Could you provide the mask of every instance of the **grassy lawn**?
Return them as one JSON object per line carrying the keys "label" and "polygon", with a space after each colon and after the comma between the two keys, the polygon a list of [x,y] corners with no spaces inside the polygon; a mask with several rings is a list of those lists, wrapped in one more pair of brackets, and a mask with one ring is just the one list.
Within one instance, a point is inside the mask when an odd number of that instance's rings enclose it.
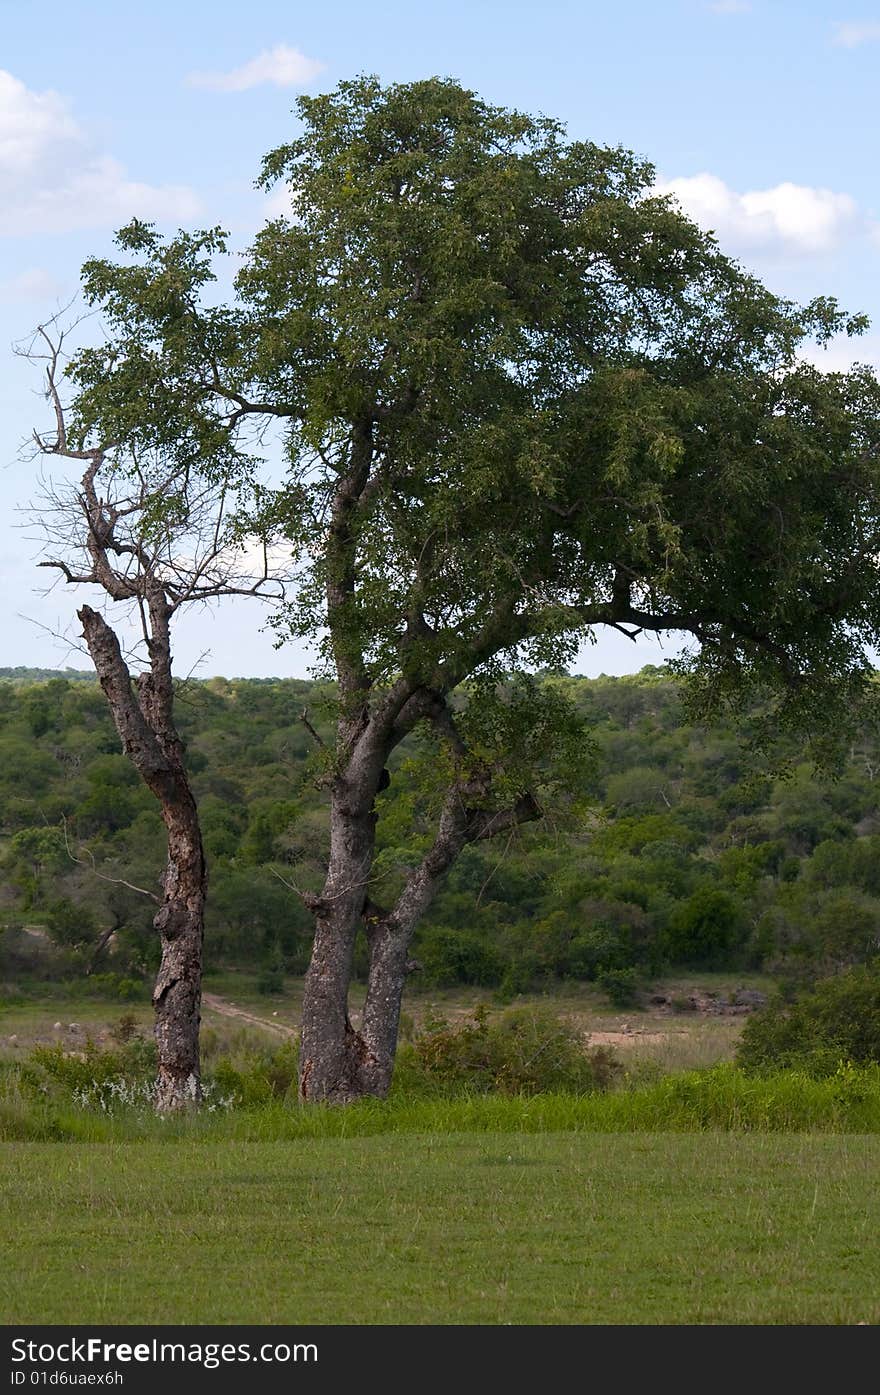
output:
{"label": "grassy lawn", "polygon": [[461,1134],[322,1138],[266,1143],[176,1141],[123,1144],[7,1144],[0,1154],[0,1298],[5,1323],[236,1323],[851,1323],[880,1321],[880,1137],[782,1135],[560,1134]]}

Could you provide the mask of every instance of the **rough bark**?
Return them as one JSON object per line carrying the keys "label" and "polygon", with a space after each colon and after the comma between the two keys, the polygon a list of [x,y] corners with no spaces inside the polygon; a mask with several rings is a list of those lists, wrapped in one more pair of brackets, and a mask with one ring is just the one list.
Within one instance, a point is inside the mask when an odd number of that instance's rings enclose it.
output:
{"label": "rough bark", "polygon": [[155,1105],[160,1112],[178,1109],[201,1099],[199,1040],[202,956],[207,875],[197,808],[183,764],[182,746],[173,721],[173,699],[167,606],[159,592],[150,597],[151,630],[151,671],[138,679],[137,696],[116,636],[100,614],[85,605],[79,612],[84,635],[126,755],[159,802],[167,833],[167,854],[162,903],[153,921],[161,942],[161,961],[153,996],[158,1064]]}
{"label": "rough bark", "polygon": [[[370,1094],[384,1099],[390,1087],[396,1054],[402,998],[410,967],[409,950],[415,930],[464,846],[541,815],[535,799],[528,793],[509,808],[492,811],[470,806],[469,799],[482,791],[465,782],[450,790],[441,815],[434,844],[406,883],[392,911],[385,913],[373,904],[368,893],[375,841],[375,813],[371,805],[354,810],[339,786],[334,793],[331,810],[331,868],[324,890],[311,904],[316,916],[315,946],[306,980],[303,1007],[300,1088],[303,1099],[343,1104]],[[365,927],[369,949],[368,983],[360,1031],[353,1027],[348,1014],[348,995],[355,938],[362,923]]]}
{"label": "rough bark", "polygon": [[168,835],[168,858],[163,883],[163,903],[153,920],[161,941],[161,960],[153,994],[157,1056],[156,1108],[161,1112],[177,1109],[201,1100],[200,1053],[200,1011],[205,899],[207,879],[198,815],[194,799],[188,789],[181,789],[178,799],[162,808]]}
{"label": "rough bark", "polygon": [[468,787],[459,787],[451,790],[441,815],[434,844],[406,884],[391,914],[367,920],[370,956],[366,996],[361,1029],[363,1063],[360,1076],[361,1092],[385,1097],[390,1087],[397,1049],[402,998],[411,965],[409,951],[416,928],[438,892],[448,872],[466,845],[493,836],[515,825],[540,817],[541,811],[532,794],[525,794],[511,807],[492,811],[468,808]]}
{"label": "rough bark", "polygon": [[348,997],[355,940],[360,924],[375,847],[375,814],[371,804],[352,807],[346,787],[341,783],[331,792],[331,851],[328,873],[322,893],[311,902],[316,924],[314,945],[304,987],[300,1065],[300,1093],[305,1100],[344,1103],[362,1094],[363,1041],[351,1024],[348,1012]]}
{"label": "rough bark", "polygon": [[[439,703],[436,694],[417,693],[402,679],[372,716],[357,701],[359,679],[347,690],[355,699],[339,724],[339,745],[348,755],[345,772],[334,780],[330,795],[330,858],[327,877],[321,894],[307,901],[315,917],[315,940],[304,987],[300,1065],[300,1094],[306,1100],[345,1103],[366,1093],[387,1093],[387,1085],[377,1091],[372,1083],[379,1068],[364,1035],[352,1026],[347,1007],[355,940],[364,922],[375,851],[375,797],[388,781],[386,762],[391,750],[417,722]],[[396,1035],[399,1005],[393,1027]]]}

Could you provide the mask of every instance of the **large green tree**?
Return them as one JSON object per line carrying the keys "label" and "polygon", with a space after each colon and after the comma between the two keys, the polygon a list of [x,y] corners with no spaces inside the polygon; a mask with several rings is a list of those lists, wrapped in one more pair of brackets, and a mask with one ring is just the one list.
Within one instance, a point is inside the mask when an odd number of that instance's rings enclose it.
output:
{"label": "large green tree", "polygon": [[[339,691],[335,747],[327,756],[332,845],[324,888],[310,899],[316,934],[304,999],[301,1086],[305,1098],[342,1100],[388,1089],[412,930],[449,867],[465,845],[538,815],[541,762],[576,745],[569,713],[522,701],[499,680],[524,663],[564,663],[597,627],[690,634],[694,689],[707,708],[760,686],[773,695],[772,718],[821,733],[842,728],[867,687],[866,647],[879,637],[878,385],[869,371],[825,375],[798,358],[802,343],[865,327],[824,297],[803,308],[773,295],[652,189],[652,167],[624,150],[569,140],[560,124],[491,106],[450,80],[386,86],[365,77],[298,104],[299,134],[266,157],[261,182],[286,186],[291,211],[262,229],[240,267],[233,301],[218,306],[204,290],[225,240],[219,231],[165,240],[139,222],[119,234],[126,260],[85,265],[85,295],[105,313],[108,340],[75,360],[77,428],[198,470],[254,474],[268,427],[277,426],[287,470],[281,487],[264,485],[261,525],[282,530],[299,564],[297,588],[277,620],[279,634],[315,638]],[[443,781],[434,841],[387,907],[379,904],[375,810],[392,751],[418,727],[434,734]],[[358,1031],[349,1022],[348,993],[355,936],[364,927],[371,954],[366,1004]]]}

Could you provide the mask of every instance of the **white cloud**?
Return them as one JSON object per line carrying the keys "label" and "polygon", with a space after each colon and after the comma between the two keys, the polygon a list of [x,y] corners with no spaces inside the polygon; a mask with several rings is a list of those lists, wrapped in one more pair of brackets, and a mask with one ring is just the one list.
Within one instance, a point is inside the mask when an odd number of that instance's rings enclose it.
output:
{"label": "white cloud", "polygon": [[72,116],[63,98],[55,92],[36,93],[7,71],[0,69],[0,235],[28,235],[36,233],[64,233],[75,229],[118,224],[134,217],[172,221],[189,219],[199,211],[198,199],[189,188],[173,185],[153,185],[129,179],[123,166],[110,156],[96,151]]}
{"label": "white cloud", "polygon": [[808,254],[828,251],[863,224],[852,196],[825,189],[785,182],[768,189],[738,193],[713,174],[701,174],[658,181],[655,192],[674,195],[685,212],[701,226],[716,233],[724,250],[743,253],[758,252]]}
{"label": "white cloud", "polygon": [[865,22],[836,22],[833,41],[836,45],[851,48],[857,47],[864,43],[880,40],[880,22],[872,21]]}
{"label": "white cloud", "polygon": [[281,183],[264,199],[263,210],[265,219],[272,220],[283,218],[293,222],[294,216],[294,205],[291,190],[287,184]]}
{"label": "white cloud", "polygon": [[187,76],[188,85],[224,92],[241,92],[260,85],[270,84],[281,87],[301,87],[308,83],[324,69],[325,64],[309,58],[294,48],[281,44],[270,50],[265,50],[244,65],[227,72],[193,72]]}
{"label": "white cloud", "polygon": [[59,297],[64,289],[61,284],[45,270],[40,268],[33,268],[20,273],[13,277],[0,281],[0,304],[13,304],[34,301],[45,302]]}
{"label": "white cloud", "polygon": [[802,357],[826,372],[847,371],[855,364],[867,364],[880,374],[880,334],[869,333],[865,335],[852,337],[840,336],[831,341],[827,347],[815,345],[805,347],[802,351]]}

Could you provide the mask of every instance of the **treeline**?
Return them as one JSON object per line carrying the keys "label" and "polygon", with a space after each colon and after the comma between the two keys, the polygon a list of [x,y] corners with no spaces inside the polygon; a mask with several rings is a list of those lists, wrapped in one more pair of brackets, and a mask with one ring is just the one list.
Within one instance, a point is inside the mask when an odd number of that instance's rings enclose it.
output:
{"label": "treeline", "polygon": [[[587,720],[596,755],[582,791],[509,839],[466,848],[420,931],[414,952],[424,985],[478,984],[508,995],[563,979],[599,980],[622,1000],[635,984],[670,966],[762,968],[791,977],[812,977],[877,955],[880,928],[880,748],[871,735],[854,744],[842,776],[817,778],[794,750],[787,778],[769,778],[748,751],[749,730],[686,723],[676,682],[665,669],[649,668],[630,678],[545,677],[567,691]],[[19,926],[42,927],[56,947],[51,972],[112,972],[138,977],[154,968],[157,951],[151,922],[164,856],[163,830],[154,802],[123,755],[100,688],[70,675],[41,681],[0,683],[0,790],[4,976],[33,967]],[[177,712],[201,809],[210,870],[206,965],[258,964],[268,987],[306,969],[312,921],[297,894],[320,886],[329,826],[322,783],[332,732],[321,706],[327,690],[303,680],[212,680],[181,685]],[[371,899],[382,904],[426,848],[432,825],[432,792],[408,748],[402,748],[379,804],[380,857]]]}

